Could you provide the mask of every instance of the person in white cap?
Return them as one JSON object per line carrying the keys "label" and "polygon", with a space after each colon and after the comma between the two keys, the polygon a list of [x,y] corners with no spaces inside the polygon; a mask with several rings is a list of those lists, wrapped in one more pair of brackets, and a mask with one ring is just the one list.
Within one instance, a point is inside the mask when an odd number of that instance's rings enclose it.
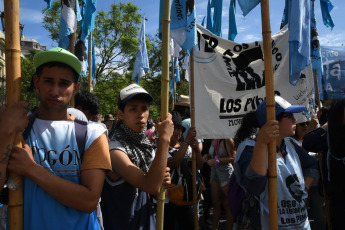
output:
{"label": "person in white cap", "polygon": [[[74,117],[66,112],[69,102],[78,89],[80,84],[78,81],[82,66],[76,56],[64,49],[58,47],[47,51],[38,53],[34,57],[34,64],[36,68],[36,74],[34,78],[35,89],[40,102],[37,113],[33,117],[33,123],[25,129],[29,131],[24,133],[25,139],[21,147],[12,147],[10,158],[3,158],[2,163],[8,163],[8,170],[24,177],[24,229],[86,229],[91,230],[100,228],[95,211],[103,185],[105,174],[111,171],[111,165],[106,134],[106,130],[96,123],[85,125],[83,144],[79,145],[77,131],[77,122]],[[27,118],[19,118],[6,126],[13,127],[12,132],[17,131],[23,122],[27,122]],[[22,114],[22,107],[17,110]]]}
{"label": "person in white cap", "polygon": [[109,144],[113,172],[107,176],[104,185],[101,198],[101,206],[105,229],[155,229],[155,218],[153,206],[151,202],[150,196],[158,194],[163,183],[170,183],[170,177],[169,170],[166,166],[167,164],[169,144],[174,129],[170,113],[164,121],[155,123],[160,137],[156,153],[155,152],[152,144],[145,135],[146,125],[149,115],[149,105],[153,98],[145,89],[136,84],[131,84],[120,91],[118,99],[118,106],[117,115],[119,119],[115,121],[110,129],[109,134],[110,141]]}
{"label": "person in white cap", "polygon": [[[261,229],[269,229],[269,213],[267,159],[268,144],[275,138],[277,146],[277,183],[278,229],[310,229],[310,226],[305,202],[308,196],[308,190],[313,180],[318,174],[318,166],[316,160],[312,157],[294,142],[289,138],[294,134],[296,126],[296,120],[293,114],[301,112],[305,110],[305,106],[292,105],[288,102],[279,96],[275,96],[275,104],[276,120],[267,121],[266,116],[266,99],[259,105],[257,110],[248,114],[243,118],[242,123],[235,136],[235,145],[237,148],[237,152],[234,165],[236,175],[239,185],[243,187],[248,193],[259,197],[260,219],[254,217],[253,219],[256,223],[256,227],[260,226],[261,220]],[[260,128],[258,134],[256,128]]]}

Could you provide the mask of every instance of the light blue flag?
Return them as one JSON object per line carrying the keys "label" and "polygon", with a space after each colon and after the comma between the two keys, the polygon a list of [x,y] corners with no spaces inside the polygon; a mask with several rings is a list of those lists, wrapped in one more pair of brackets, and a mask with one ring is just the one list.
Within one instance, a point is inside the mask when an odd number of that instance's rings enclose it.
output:
{"label": "light blue flag", "polygon": [[229,12],[229,27],[228,36],[228,40],[234,41],[235,38],[237,34],[236,16],[236,0],[232,0],[230,1]]}
{"label": "light blue flag", "polygon": [[179,68],[178,62],[178,58],[176,57],[174,57],[174,63],[173,61],[175,72],[175,81],[176,83],[180,81]]}
{"label": "light blue flag", "polygon": [[94,30],[94,28],[96,13],[97,0],[84,0],[83,14],[83,18],[81,24],[81,31],[82,31],[80,39],[84,41],[87,36]]}
{"label": "light blue flag", "polygon": [[202,21],[201,25],[204,27],[205,21],[206,16],[205,15]]}
{"label": "light blue flag", "polygon": [[45,0],[43,1],[47,2],[47,6],[46,10],[49,10],[51,7],[51,0]]}
{"label": "light blue flag", "polygon": [[59,31],[59,47],[63,48],[67,50],[69,49],[69,35],[77,31],[77,21],[81,21],[80,9],[78,1],[70,0],[65,0],[62,5],[61,10],[60,33]]}
{"label": "light blue flag", "polygon": [[174,90],[174,85],[173,78],[170,78],[169,85],[169,90],[171,93],[173,100],[174,98],[174,93],[175,95]]}
{"label": "light blue flag", "polygon": [[280,28],[281,29],[287,24],[289,20],[288,16],[290,15],[288,14],[289,8],[289,4],[290,0],[285,0],[285,6],[284,8],[282,20]]}
{"label": "light blue flag", "polygon": [[77,58],[78,58],[80,62],[82,67],[81,72],[81,76],[85,76],[87,71],[88,65],[88,59],[89,43],[89,39],[85,39],[85,41],[83,41],[80,39],[78,39],[75,46],[75,54]]}
{"label": "light blue flag", "polygon": [[149,64],[146,46],[145,31],[145,15],[143,18],[143,21],[138,40],[139,40],[138,45],[138,47],[136,57],[133,71],[132,76],[132,80],[136,79],[138,76],[137,83],[140,76],[141,77],[145,75],[145,71],[148,71],[149,69]]}
{"label": "light blue flag", "polygon": [[212,32],[216,35],[220,37],[222,36],[222,16],[223,0],[213,0],[212,4],[213,4],[214,11],[213,16],[213,30]]}
{"label": "light blue flag", "polygon": [[307,67],[310,63],[310,10],[311,0],[290,0],[289,15],[289,24],[288,22],[289,30],[289,80],[292,85],[296,85],[298,81],[300,76],[300,72]]}
{"label": "light blue flag", "polygon": [[208,0],[207,11],[207,18],[206,29],[207,29],[212,32],[213,30],[213,16],[211,8],[212,8],[212,3],[211,5],[212,1],[211,3],[212,0]]}
{"label": "light blue flag", "polygon": [[320,0],[320,3],[322,15],[323,21],[325,26],[331,29],[333,29],[334,25],[332,18],[330,14],[330,13],[334,6],[333,5],[332,0]]}
{"label": "light blue flag", "polygon": [[[322,61],[321,49],[318,34],[314,10],[314,6],[312,6],[311,9],[311,54],[312,68],[318,72],[322,73],[323,70]],[[316,0],[312,0],[312,2],[314,1]]]}
{"label": "light blue flag", "polygon": [[163,0],[160,0],[160,4],[159,17],[159,31],[158,35],[160,40],[162,40],[162,27],[163,11]]}
{"label": "light blue flag", "polygon": [[95,49],[94,40],[92,40],[92,79],[96,81],[96,62],[95,53]]}
{"label": "light blue flag", "polygon": [[245,16],[254,8],[262,1],[260,0],[238,0],[238,3],[243,13],[243,16]]}
{"label": "light blue flag", "polygon": [[196,23],[196,19],[195,0],[173,0],[171,8],[171,33],[170,31],[171,39],[172,37],[189,56],[191,51],[195,46],[197,49],[197,40]]}

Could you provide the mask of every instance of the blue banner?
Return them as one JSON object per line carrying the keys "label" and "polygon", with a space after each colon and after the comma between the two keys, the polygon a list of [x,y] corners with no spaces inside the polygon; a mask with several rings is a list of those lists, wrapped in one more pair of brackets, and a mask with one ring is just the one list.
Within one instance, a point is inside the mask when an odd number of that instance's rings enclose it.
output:
{"label": "blue banner", "polygon": [[345,99],[345,47],[340,47],[322,46],[321,49],[322,52],[323,68],[324,71],[322,77],[324,93],[324,100],[331,99]]}

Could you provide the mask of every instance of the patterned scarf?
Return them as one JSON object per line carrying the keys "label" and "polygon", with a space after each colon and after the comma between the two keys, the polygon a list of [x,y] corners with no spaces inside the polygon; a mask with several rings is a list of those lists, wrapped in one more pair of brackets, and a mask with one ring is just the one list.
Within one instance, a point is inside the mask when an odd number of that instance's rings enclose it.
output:
{"label": "patterned scarf", "polygon": [[145,130],[139,133],[135,132],[123,124],[122,120],[118,120],[113,123],[109,133],[110,140],[114,141],[115,140],[119,141],[125,149],[126,153],[133,164],[140,168],[146,173],[147,173],[151,164],[153,160],[152,152],[153,150],[153,146],[150,142],[145,135]]}

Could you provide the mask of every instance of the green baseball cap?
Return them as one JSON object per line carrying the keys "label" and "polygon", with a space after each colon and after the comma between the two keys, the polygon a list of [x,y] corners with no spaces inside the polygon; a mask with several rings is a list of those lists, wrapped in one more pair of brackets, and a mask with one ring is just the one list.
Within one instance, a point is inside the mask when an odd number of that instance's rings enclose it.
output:
{"label": "green baseball cap", "polygon": [[40,66],[46,63],[53,62],[60,62],[65,64],[69,66],[73,69],[80,75],[82,67],[80,62],[76,56],[70,52],[62,48],[58,47],[46,51],[38,53],[34,56],[34,65],[36,69]]}

